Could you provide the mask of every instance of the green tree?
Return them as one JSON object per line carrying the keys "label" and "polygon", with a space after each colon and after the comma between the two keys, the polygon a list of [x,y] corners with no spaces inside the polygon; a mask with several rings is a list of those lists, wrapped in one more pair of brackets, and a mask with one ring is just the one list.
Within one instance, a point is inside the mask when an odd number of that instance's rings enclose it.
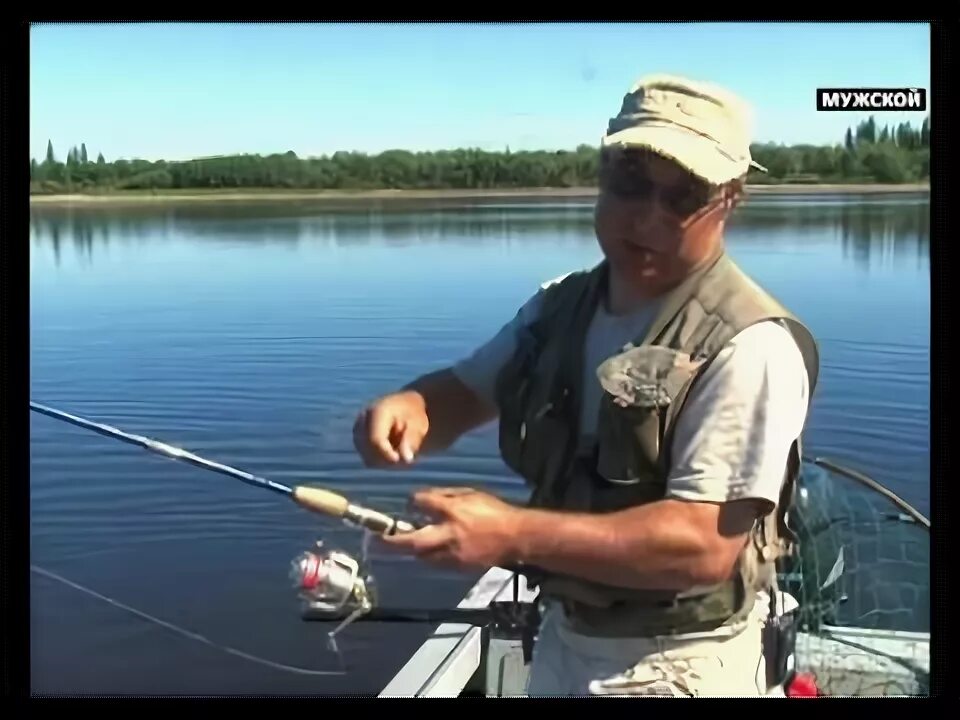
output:
{"label": "green tree", "polygon": [[835,178],[839,173],[839,155],[842,150],[838,148],[834,148],[826,146],[814,148],[811,159],[811,166],[804,168],[805,172],[811,173],[817,175],[820,180],[831,178]]}
{"label": "green tree", "polygon": [[[581,144],[574,150],[489,152],[470,147],[421,153],[397,149],[370,155],[359,152],[337,152],[330,156],[302,159],[292,151],[264,156],[249,154],[200,158],[184,162],[118,160],[108,164],[99,152],[95,164],[88,162],[86,144],[69,149],[65,164],[54,159],[52,142],[48,140],[47,158],[42,164],[30,163],[31,190],[37,192],[93,188],[330,188],[353,189],[394,188],[493,188],[590,186],[596,184],[600,153],[596,147]],[[751,172],[747,182],[797,182],[856,181],[903,182],[929,177],[929,120],[918,130],[906,123],[881,129],[878,137],[873,117],[844,132],[842,142],[835,145],[811,145],[755,144],[750,148],[754,158],[770,170],[767,174]]]}
{"label": "green tree", "polygon": [[845,151],[840,158],[839,168],[841,177],[846,180],[858,180],[865,174],[859,157],[856,151]]}
{"label": "green tree", "polygon": [[867,120],[858,125],[856,135],[857,144],[868,143],[876,143],[876,126],[874,118],[872,116]]}
{"label": "green tree", "polygon": [[909,124],[905,123],[900,123],[897,127],[894,140],[898,147],[906,149],[912,149],[912,143],[911,130]]}
{"label": "green tree", "polygon": [[867,150],[863,159],[863,164],[865,168],[875,181],[883,183],[901,183],[909,180],[908,171],[899,153],[890,146],[878,145]]}

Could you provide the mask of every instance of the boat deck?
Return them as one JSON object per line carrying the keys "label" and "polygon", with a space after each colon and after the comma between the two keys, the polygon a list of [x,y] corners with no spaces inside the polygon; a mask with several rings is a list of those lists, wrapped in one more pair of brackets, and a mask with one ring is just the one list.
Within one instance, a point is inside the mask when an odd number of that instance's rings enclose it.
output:
{"label": "boat deck", "polygon": [[[438,626],[430,636],[390,682],[380,693],[380,697],[457,697],[472,685],[479,692],[483,687],[477,687],[476,682],[483,658],[482,629],[475,625],[459,623],[445,623]],[[472,588],[459,604],[458,608],[483,608],[495,601],[505,601],[513,598],[513,573],[500,568],[491,568]],[[532,602],[537,594],[526,588],[525,578],[520,576],[518,600]]]}
{"label": "boat deck", "polygon": [[[827,627],[818,634],[797,633],[795,665],[798,670],[814,673],[821,692],[831,696],[914,696],[927,694],[926,679],[929,674],[929,634],[839,627]],[[454,697],[466,695],[497,696],[524,696],[527,673],[519,641],[485,644],[483,628],[467,623],[440,624],[380,693],[379,697]],[[492,567],[472,588],[459,604],[459,608],[484,608],[492,602],[513,600],[514,586],[512,571]],[[518,600],[533,602],[537,594],[526,587],[525,579],[520,575]],[[784,697],[783,689],[776,688],[768,695]]]}

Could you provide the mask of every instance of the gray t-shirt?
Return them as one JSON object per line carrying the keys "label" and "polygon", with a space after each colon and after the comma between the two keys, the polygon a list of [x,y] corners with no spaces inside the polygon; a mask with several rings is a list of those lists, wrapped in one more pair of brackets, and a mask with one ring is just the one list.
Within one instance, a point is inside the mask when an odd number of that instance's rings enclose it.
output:
{"label": "gray t-shirt", "polygon": [[[580,416],[580,450],[586,450],[593,445],[602,391],[595,369],[607,358],[620,352],[627,343],[634,342],[645,335],[655,317],[658,307],[656,303],[644,304],[625,314],[617,315],[609,313],[600,303],[592,319],[587,332],[582,381],[583,393]],[[454,371],[457,377],[489,404],[494,405],[494,385],[496,372],[515,351],[518,327],[534,321],[542,306],[542,294],[538,292],[525,303],[513,320],[508,323],[488,342],[455,366]]]}

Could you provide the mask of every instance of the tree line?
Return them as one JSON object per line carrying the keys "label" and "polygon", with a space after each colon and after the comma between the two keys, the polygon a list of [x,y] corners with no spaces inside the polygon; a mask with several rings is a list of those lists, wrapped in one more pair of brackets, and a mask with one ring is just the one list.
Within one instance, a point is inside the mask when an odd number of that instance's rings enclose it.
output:
{"label": "tree line", "polygon": [[[46,157],[39,163],[34,157],[30,164],[30,193],[107,192],[128,190],[205,189],[325,189],[337,190],[420,189],[564,188],[596,186],[599,149],[583,144],[575,150],[495,152],[467,149],[418,152],[391,150],[374,155],[357,152],[337,152],[329,156],[301,158],[291,151],[282,154],[221,156],[181,161],[116,160],[108,163],[101,153],[92,161],[84,144],[70,149],[64,162],[57,159],[52,142],[48,141]],[[843,142],[832,145],[755,144],[751,149],[754,159],[768,169],[769,173],[750,172],[747,183],[903,183],[929,180],[929,117],[917,128],[908,123],[880,128],[873,117],[847,130]]]}

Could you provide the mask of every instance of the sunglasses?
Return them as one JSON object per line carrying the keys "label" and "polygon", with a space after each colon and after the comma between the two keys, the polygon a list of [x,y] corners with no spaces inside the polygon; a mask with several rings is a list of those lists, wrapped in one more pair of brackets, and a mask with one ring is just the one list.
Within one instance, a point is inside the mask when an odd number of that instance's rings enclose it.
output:
{"label": "sunglasses", "polygon": [[653,178],[649,162],[643,153],[619,153],[601,159],[600,176],[600,185],[603,190],[625,200],[650,200],[656,195],[661,205],[680,218],[687,218],[711,202],[718,194],[717,188],[691,175],[678,183],[667,185],[656,182]]}

